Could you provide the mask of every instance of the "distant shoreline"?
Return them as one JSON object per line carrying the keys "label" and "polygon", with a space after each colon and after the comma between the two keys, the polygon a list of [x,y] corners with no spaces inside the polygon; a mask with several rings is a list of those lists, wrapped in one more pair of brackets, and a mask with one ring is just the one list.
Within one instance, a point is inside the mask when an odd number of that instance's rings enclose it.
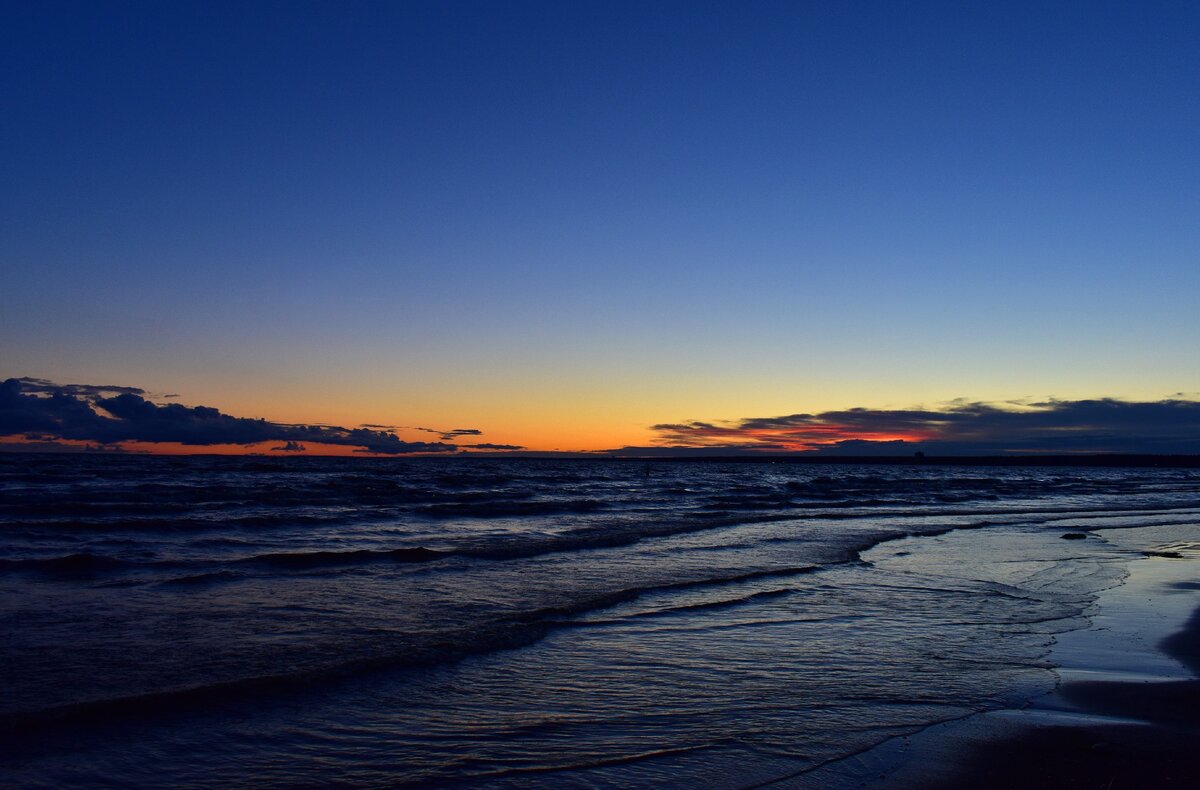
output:
{"label": "distant shoreline", "polygon": [[1200,454],[1161,455],[1157,454],[1072,454],[963,456],[897,455],[864,456],[800,454],[726,455],[649,455],[559,452],[469,453],[429,455],[420,454],[385,456],[354,456],[308,454],[300,455],[271,455],[252,453],[241,455],[212,453],[164,454],[105,451],[47,451],[7,450],[0,444],[0,456],[46,457],[51,456],[136,458],[202,458],[294,460],[303,459],[339,459],[353,462],[445,460],[469,462],[473,460],[531,460],[615,462],[643,464],[686,462],[690,463],[828,465],[1019,467],[1160,468],[1200,469]]}
{"label": "distant shoreline", "polygon": [[611,456],[604,459],[645,462],[668,461],[739,463],[772,463],[832,465],[923,465],[946,466],[1042,466],[1200,468],[1200,455],[1168,455],[1104,454],[1100,455],[1031,455],[997,456],[838,456],[781,455],[759,456],[685,456],[681,457],[661,456],[653,457]]}

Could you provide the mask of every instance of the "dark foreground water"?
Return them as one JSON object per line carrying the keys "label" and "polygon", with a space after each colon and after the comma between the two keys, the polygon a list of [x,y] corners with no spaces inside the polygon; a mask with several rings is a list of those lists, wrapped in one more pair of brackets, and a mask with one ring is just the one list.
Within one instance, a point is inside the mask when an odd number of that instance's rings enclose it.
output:
{"label": "dark foreground water", "polygon": [[[1023,702],[1056,682],[1045,658],[1055,634],[1082,627],[1096,592],[1120,582],[1134,553],[1188,547],[1200,531],[1200,473],[1194,470],[807,466],[654,462],[95,457],[0,455],[0,784],[20,786],[165,786],[294,785],[567,786],[689,785],[747,787],[785,777],[940,721]],[[1152,526],[1153,544],[1108,543],[1104,529]]]}

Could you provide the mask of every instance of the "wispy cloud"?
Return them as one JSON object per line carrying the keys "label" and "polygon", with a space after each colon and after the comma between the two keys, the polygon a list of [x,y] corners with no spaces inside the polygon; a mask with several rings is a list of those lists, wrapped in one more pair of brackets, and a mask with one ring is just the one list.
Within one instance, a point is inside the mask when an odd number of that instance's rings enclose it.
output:
{"label": "wispy cloud", "polygon": [[199,446],[230,444],[248,445],[279,440],[285,444],[272,449],[287,452],[300,452],[305,442],[347,446],[366,452],[394,455],[420,453],[453,453],[461,448],[447,442],[411,442],[400,439],[393,431],[361,427],[352,429],[325,425],[286,425],[265,420],[234,417],[207,406],[188,407],[180,404],[157,404],[146,398],[146,391],[135,387],[69,384],[61,385],[41,379],[11,378],[0,383],[0,436],[36,434],[43,443],[50,439],[96,442],[107,447],[125,441],[157,443],[168,442]]}
{"label": "wispy cloud", "polygon": [[482,430],[471,428],[458,428],[446,430],[426,427],[413,427],[412,430],[436,434],[444,441],[451,441],[464,436],[477,436],[482,435]]}
{"label": "wispy cloud", "polygon": [[654,425],[656,449],[693,455],[698,449],[713,452],[807,452],[833,454],[897,454],[921,451],[938,454],[977,454],[1027,452],[1059,452],[1200,453],[1200,401],[1176,398],[1147,402],[1103,398],[1086,400],[1050,400],[1001,404],[957,400],[937,409],[871,409],[863,408],[724,421],[690,421]]}

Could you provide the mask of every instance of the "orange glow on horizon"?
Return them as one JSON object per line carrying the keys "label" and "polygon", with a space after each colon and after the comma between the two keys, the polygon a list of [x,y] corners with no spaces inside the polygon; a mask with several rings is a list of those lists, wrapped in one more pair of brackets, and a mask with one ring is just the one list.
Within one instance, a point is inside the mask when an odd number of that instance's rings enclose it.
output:
{"label": "orange glow on horizon", "polygon": [[57,445],[68,451],[120,454],[163,455],[167,456],[196,455],[255,456],[281,458],[292,456],[323,456],[393,458],[464,455],[492,455],[495,451],[475,450],[458,452],[390,454],[361,451],[352,446],[312,442],[304,442],[304,451],[285,451],[272,449],[284,445],[279,441],[262,442],[248,445],[228,444],[197,445],[174,442],[152,442],[126,441],[103,445],[93,441],[61,439],[56,438],[31,441],[19,435],[0,437],[0,446],[27,446],[34,451],[50,449],[49,445]]}
{"label": "orange glow on horizon", "polygon": [[[176,442],[123,441],[105,445],[93,441],[61,439],[52,437],[31,441],[20,435],[0,436],[0,447],[9,446],[15,450],[52,451],[55,445],[67,452],[122,453],[171,456],[202,455],[282,457],[299,456],[391,458],[422,457],[501,456],[513,451],[461,448],[455,452],[420,452],[397,454],[370,452],[349,445],[303,442],[303,451],[287,451],[276,449],[285,445],[279,440],[246,445],[234,444],[195,445]],[[817,426],[818,430],[805,430],[802,435],[782,435],[765,430],[729,431],[724,442],[714,441],[679,443],[661,440],[648,441],[643,445],[613,442],[595,447],[547,447],[527,446],[521,452],[547,452],[586,453],[619,450],[624,447],[649,446],[697,449],[710,448],[716,455],[727,449],[756,450],[764,453],[813,451],[848,440],[920,442],[931,437],[917,434],[850,432],[841,426]],[[763,444],[757,449],[753,444]]]}

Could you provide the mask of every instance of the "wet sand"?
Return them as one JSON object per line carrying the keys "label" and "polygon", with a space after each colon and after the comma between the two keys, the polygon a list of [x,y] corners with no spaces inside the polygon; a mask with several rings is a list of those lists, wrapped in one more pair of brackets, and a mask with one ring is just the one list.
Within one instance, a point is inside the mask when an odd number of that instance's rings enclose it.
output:
{"label": "wet sand", "polygon": [[[1114,681],[1078,681],[1064,683],[1050,699],[1031,711],[1033,721],[973,744],[969,741],[942,762],[945,767],[924,778],[893,776],[892,786],[1004,788],[1056,787],[1071,788],[1143,788],[1198,787],[1200,780],[1195,771],[1195,749],[1200,746],[1200,679],[1169,681],[1138,680]],[[1166,652],[1192,668],[1200,666],[1200,609],[1183,630],[1164,644]],[[1055,720],[1053,702],[1065,702],[1076,710]]]}
{"label": "wet sand", "polygon": [[1021,709],[994,711],[938,725],[772,787],[819,788],[1031,788],[1191,788],[1200,786],[1194,760],[1200,745],[1200,562],[1149,556],[1132,562],[1126,584],[1102,594],[1090,629],[1061,635],[1050,657],[1061,679],[1057,688]]}

